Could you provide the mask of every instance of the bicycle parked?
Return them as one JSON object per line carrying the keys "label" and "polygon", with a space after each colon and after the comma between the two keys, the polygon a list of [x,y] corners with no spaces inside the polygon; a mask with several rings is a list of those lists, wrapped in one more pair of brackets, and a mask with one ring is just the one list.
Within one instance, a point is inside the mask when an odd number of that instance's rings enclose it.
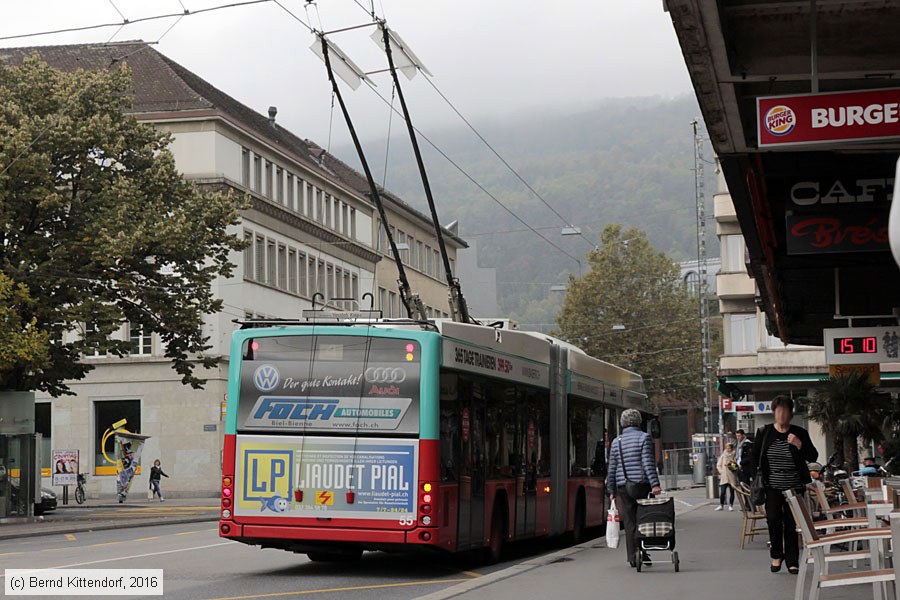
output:
{"label": "bicycle parked", "polygon": [[75,491],[75,500],[79,505],[84,503],[85,499],[85,488],[86,476],[82,473],[78,473],[77,478],[77,483]]}

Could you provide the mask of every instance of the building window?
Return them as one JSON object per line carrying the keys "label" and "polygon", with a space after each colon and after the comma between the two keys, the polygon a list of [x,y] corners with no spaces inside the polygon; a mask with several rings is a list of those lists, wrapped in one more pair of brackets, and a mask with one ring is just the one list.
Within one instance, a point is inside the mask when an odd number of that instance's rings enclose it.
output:
{"label": "building window", "polygon": [[130,347],[129,352],[132,355],[151,355],[151,336],[149,333],[145,334],[143,326],[128,322]]}
{"label": "building window", "polygon": [[317,285],[316,290],[320,293],[327,298],[328,288],[327,289],[326,270],[325,261],[318,261],[317,278]]}
{"label": "building window", "polygon": [[270,285],[276,285],[276,242],[268,239],[266,250],[266,277],[265,282]]}
{"label": "building window", "polygon": [[262,160],[260,156],[254,155],[253,159],[254,175],[253,173],[254,180],[254,184],[252,189],[258,193],[261,193],[262,183]]}
{"label": "building window", "polygon": [[278,245],[277,268],[277,287],[281,289],[287,289],[287,267],[286,254],[287,250],[285,246],[281,244]]}
{"label": "building window", "polygon": [[356,302],[360,301],[358,281],[358,276],[355,274],[351,274],[351,296]]}
{"label": "building window", "polygon": [[42,469],[45,476],[52,474],[51,455],[52,444],[51,411],[51,402],[35,402],[35,432],[42,435],[39,451]]}
{"label": "building window", "polygon": [[275,181],[276,199],[279,204],[284,204],[284,177],[283,168],[277,167],[275,171]]}
{"label": "building window", "polygon": [[246,230],[244,232],[244,240],[247,245],[244,250],[244,259],[243,263],[244,279],[253,279],[253,257],[254,253],[253,240],[253,233]]}
{"label": "building window", "polygon": [[265,190],[264,194],[266,197],[271,199],[273,196],[273,165],[270,161],[266,161],[265,166]]}
{"label": "building window", "polygon": [[316,198],[316,220],[321,223],[325,223],[325,215],[324,202],[325,192],[321,190],[314,189],[314,194]]}
{"label": "building window", "polygon": [[298,261],[299,271],[298,276],[299,294],[303,295],[307,295],[307,258],[305,253],[298,253]]}
{"label": "building window", "polygon": [[439,251],[434,249],[433,254],[434,277],[438,279],[443,279],[443,267]]}
{"label": "building window", "polygon": [[297,252],[293,249],[288,250],[288,288],[290,292],[297,293],[297,283],[298,279],[297,266]]}
{"label": "building window", "polygon": [[311,219],[314,217],[313,207],[314,205],[315,188],[311,184],[307,182],[304,187],[305,193],[304,191],[305,205],[304,214]]}
{"label": "building window", "polygon": [[350,236],[349,219],[349,208],[346,204],[342,204],[341,209],[341,229],[342,233],[346,236]]}
{"label": "building window", "polygon": [[749,314],[725,314],[723,317],[725,328],[725,354],[753,354],[757,352],[758,346],[757,317],[755,313]]}
{"label": "building window", "polygon": [[265,282],[265,239],[263,236],[257,235],[255,245],[255,280],[259,282]]}
{"label": "building window", "polygon": [[331,228],[333,227],[333,196],[326,194],[323,191],[325,216],[324,221],[326,227]]}
{"label": "building window", "polygon": [[416,241],[415,259],[415,268],[421,271],[424,271],[424,244],[420,241]]}
{"label": "building window", "polygon": [[296,212],[295,197],[295,189],[294,176],[291,174],[287,174],[287,206]]}
{"label": "building window", "polygon": [[398,306],[398,298],[396,292],[389,292],[389,317],[393,317],[399,313]]}
{"label": "building window", "polygon": [[433,262],[433,254],[432,250],[430,246],[426,245],[425,248],[425,268],[424,272],[429,275],[433,274],[432,268]]}
{"label": "building window", "polygon": [[357,240],[357,224],[356,220],[357,216],[356,209],[354,208],[349,208],[350,218],[350,237]]}
{"label": "building window", "polygon": [[452,259],[448,259],[449,261],[451,272],[451,273],[455,274],[456,272],[455,262],[454,259],[450,258]]}
{"label": "building window", "polygon": [[326,301],[330,302],[331,299],[335,297],[335,284],[334,269],[332,265],[328,264],[326,268],[326,273],[327,275],[325,297],[326,295]]}
{"label": "building window", "polygon": [[382,311],[383,315],[387,315],[388,309],[389,309],[387,291],[385,288],[380,287],[378,288],[379,300],[378,309]]}
{"label": "building window", "polygon": [[336,198],[332,197],[333,201],[334,221],[334,227],[335,231],[340,232],[342,231],[342,222],[341,218],[342,216],[341,209],[342,203]]}
{"label": "building window", "polygon": [[724,235],[722,238],[722,268],[723,272],[746,272],[745,261],[745,247],[744,240],[742,235]]}
{"label": "building window", "polygon": [[250,155],[250,151],[244,147],[242,150],[242,177],[241,184],[249,189],[251,180],[250,175],[251,162]]}
{"label": "building window", "polygon": [[[94,474],[99,475],[116,475],[115,435],[110,435],[103,444],[104,433],[112,429],[113,424],[125,419],[127,421],[123,428],[132,433],[141,433],[141,411],[140,400],[112,400],[94,401],[94,420],[95,426],[94,443],[95,453]],[[102,453],[105,448],[106,456]]]}

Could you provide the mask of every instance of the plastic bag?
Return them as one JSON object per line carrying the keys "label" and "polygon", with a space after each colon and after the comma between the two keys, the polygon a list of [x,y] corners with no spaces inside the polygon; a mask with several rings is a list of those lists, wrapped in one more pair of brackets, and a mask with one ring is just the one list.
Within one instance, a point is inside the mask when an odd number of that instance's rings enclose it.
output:
{"label": "plastic bag", "polygon": [[149,489],[147,493],[147,498],[148,500],[152,500],[154,497],[154,491],[151,489]]}
{"label": "plastic bag", "polygon": [[608,548],[617,548],[620,540],[620,518],[617,510],[615,504],[612,504],[608,512],[606,531],[606,543]]}

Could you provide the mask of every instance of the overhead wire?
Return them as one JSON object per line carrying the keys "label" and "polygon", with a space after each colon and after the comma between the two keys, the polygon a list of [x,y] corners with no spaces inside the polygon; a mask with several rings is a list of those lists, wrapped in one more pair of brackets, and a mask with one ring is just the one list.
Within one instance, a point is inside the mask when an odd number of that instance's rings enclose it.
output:
{"label": "overhead wire", "polygon": [[231,8],[272,2],[275,0],[245,0],[241,1],[180,13],[169,13],[137,18],[118,22],[100,23],[91,25],[33,32],[28,33],[0,36],[0,41],[20,39],[65,33],[79,32],[112,27],[118,27],[156,20],[196,15]]}

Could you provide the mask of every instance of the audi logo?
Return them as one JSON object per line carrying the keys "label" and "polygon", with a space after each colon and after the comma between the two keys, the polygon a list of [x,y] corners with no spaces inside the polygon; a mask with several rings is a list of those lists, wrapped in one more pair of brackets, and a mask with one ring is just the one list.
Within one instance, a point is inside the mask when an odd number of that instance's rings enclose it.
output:
{"label": "audi logo", "polygon": [[385,367],[381,368],[369,368],[365,371],[364,376],[366,381],[372,383],[400,383],[406,380],[407,375],[405,370],[401,368],[390,368]]}

